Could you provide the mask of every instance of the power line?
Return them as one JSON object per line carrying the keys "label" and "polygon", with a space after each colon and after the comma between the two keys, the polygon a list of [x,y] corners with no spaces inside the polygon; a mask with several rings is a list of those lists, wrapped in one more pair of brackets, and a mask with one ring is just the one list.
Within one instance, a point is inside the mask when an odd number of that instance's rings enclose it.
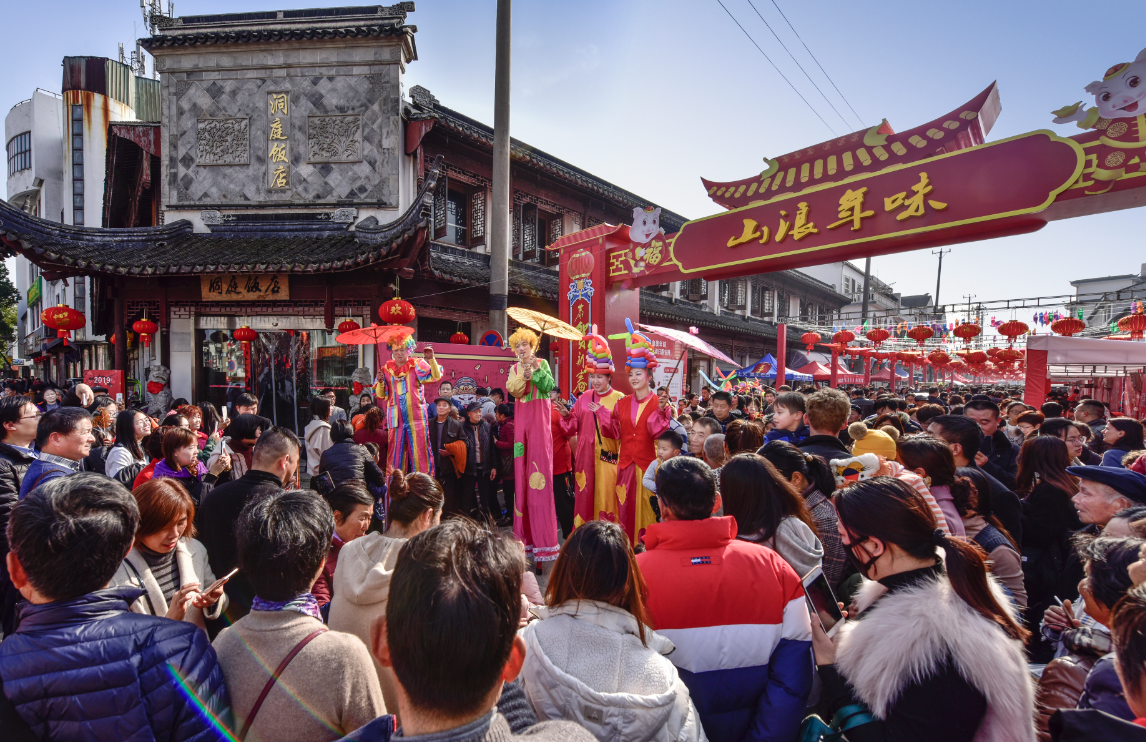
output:
{"label": "power line", "polygon": [[774,5],[789,27],[808,53],[816,63],[836,91],[855,116],[862,126],[864,126],[863,119],[858,114],[820,63],[807,46],[786,16],[780,8],[775,0],[771,0]]}
{"label": "power line", "polygon": [[749,4],[777,41],[817,91],[824,99],[844,124],[846,127],[850,126],[844,118],[814,81],[776,33],[772,27],[762,15],[751,0],[747,0]]}
{"label": "power line", "polygon": [[791,88],[817,117],[832,133],[835,137],[836,132],[811,105],[807,100],[781,71],[728,9],[724,4],[722,0],[716,0],[720,5],[750,41],[758,50],[781,77]]}

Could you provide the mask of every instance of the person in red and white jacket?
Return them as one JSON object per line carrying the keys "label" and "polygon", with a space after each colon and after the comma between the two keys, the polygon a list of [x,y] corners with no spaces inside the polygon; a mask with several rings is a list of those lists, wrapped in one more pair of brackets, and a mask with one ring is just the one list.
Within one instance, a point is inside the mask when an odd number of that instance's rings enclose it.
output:
{"label": "person in red and white jacket", "polygon": [[759,544],[736,540],[737,526],[734,517],[711,517],[721,504],[712,470],[702,461],[689,457],[674,457],[659,467],[655,478],[662,522],[650,525],[644,539],[647,551],[636,557],[649,589],[647,604],[656,630],[677,646],[670,657],[688,688],[709,740],[789,741],[796,738],[812,683],[811,626],[800,577],[777,553]]}

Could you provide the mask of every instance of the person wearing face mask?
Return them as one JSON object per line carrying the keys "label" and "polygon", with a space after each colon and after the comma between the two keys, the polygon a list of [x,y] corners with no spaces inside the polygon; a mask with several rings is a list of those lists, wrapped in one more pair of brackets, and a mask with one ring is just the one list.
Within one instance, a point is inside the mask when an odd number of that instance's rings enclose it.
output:
{"label": "person wearing face mask", "polygon": [[574,515],[583,523],[610,516],[615,519],[619,512],[616,489],[617,466],[620,441],[601,428],[603,423],[607,428],[608,416],[622,397],[622,393],[612,388],[611,381],[615,370],[607,339],[597,334],[595,325],[593,331],[585,336],[587,378],[590,389],[580,395],[570,411],[559,405],[557,411],[561,415],[560,428],[566,436],[577,435],[577,442],[574,454],[575,488]]}
{"label": "person wearing face mask", "polygon": [[[848,707],[845,735],[852,742],[883,740],[943,740],[949,742],[980,740],[1034,741],[1033,690],[1022,645],[1027,633],[1006,608],[1007,598],[989,575],[979,550],[965,541],[944,535],[921,495],[904,482],[888,477],[875,477],[838,490],[835,501],[839,516],[839,531],[854,565],[866,579],[855,600],[859,615],[842,626],[834,638],[829,638],[816,620],[812,622],[814,655],[823,686],[823,700],[833,715]],[[858,714],[857,703],[868,712]]]}

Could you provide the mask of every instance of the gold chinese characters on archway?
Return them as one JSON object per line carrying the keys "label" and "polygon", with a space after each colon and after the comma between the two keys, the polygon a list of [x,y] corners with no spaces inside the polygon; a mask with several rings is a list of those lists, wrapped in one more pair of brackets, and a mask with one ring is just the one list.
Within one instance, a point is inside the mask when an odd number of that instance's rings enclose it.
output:
{"label": "gold chinese characters on archway", "polygon": [[289,274],[227,274],[227,275],[201,276],[201,295],[203,301],[289,301]]}

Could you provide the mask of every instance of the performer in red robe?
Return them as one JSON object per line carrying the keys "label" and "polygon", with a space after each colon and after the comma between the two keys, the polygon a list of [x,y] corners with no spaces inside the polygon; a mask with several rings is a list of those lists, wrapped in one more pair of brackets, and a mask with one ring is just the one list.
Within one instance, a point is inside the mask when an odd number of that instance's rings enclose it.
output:
{"label": "performer in red robe", "polygon": [[657,520],[650,502],[652,493],[643,486],[644,471],[655,458],[655,443],[660,434],[670,427],[671,411],[668,398],[656,396],[651,386],[653,369],[658,365],[649,338],[634,330],[630,320],[626,319],[629,335],[626,341],[626,362],[628,377],[633,393],[623,397],[616,403],[609,421],[609,437],[620,438],[620,446],[616,492],[620,513],[620,522],[634,545],[640,542],[648,525]]}

